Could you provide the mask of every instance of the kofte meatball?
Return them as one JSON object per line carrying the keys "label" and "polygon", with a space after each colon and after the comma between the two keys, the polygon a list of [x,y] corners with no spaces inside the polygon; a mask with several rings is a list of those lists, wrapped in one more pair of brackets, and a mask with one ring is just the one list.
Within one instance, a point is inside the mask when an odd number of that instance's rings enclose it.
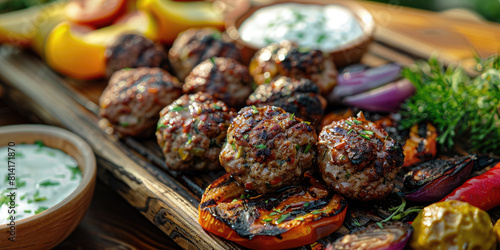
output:
{"label": "kofte meatball", "polygon": [[230,58],[216,57],[218,58],[213,57],[204,61],[196,66],[187,77],[183,86],[184,93],[195,93],[200,91],[211,94],[215,98],[221,100],[232,107],[240,107],[244,106],[245,102],[252,90],[250,85],[251,81],[251,77],[246,67],[234,59]]}
{"label": "kofte meatball", "polygon": [[100,98],[100,116],[108,120],[116,132],[121,135],[140,136],[140,137],[152,135],[159,117],[159,111],[165,106],[169,104],[182,95],[181,85],[177,79],[164,70],[159,68],[138,68],[136,69],[122,69],[113,74],[109,81],[108,85],[103,92]]}
{"label": "kofte meatball", "polygon": [[310,169],[315,158],[317,136],[314,128],[309,124],[278,107],[271,106],[257,107],[253,106],[242,108],[228,130],[227,142],[224,146],[219,158],[220,162],[227,172],[234,176],[236,181],[249,190],[254,190],[260,193],[268,193],[273,192],[283,187],[299,183],[303,176],[304,172]]}
{"label": "kofte meatball", "polygon": [[250,73],[258,85],[269,82],[274,78],[280,75],[298,79],[305,78],[312,80],[318,87],[321,94],[326,95],[337,85],[337,71],[332,59],[326,54],[319,50],[301,48],[296,44],[286,40],[276,44],[272,44],[259,50],[252,59],[249,66]]}
{"label": "kofte meatball", "polygon": [[223,57],[232,58],[241,61],[241,56],[239,51],[233,43],[224,41],[223,42],[221,33],[217,30],[213,28],[205,28],[201,29],[189,29],[180,34],[174,42],[168,54],[171,64],[178,78],[184,80],[194,67],[205,60],[214,57]]}
{"label": "kofte meatball", "polygon": [[404,161],[404,156],[402,148],[400,144],[388,136],[387,132],[381,127],[375,123],[366,120],[362,113],[359,113],[357,118],[350,118],[332,122],[331,124],[323,128],[318,139],[318,163],[320,171],[325,182],[329,185],[337,192],[349,198],[361,201],[372,201],[382,199],[386,197],[393,191],[395,178]]}
{"label": "kofte meatball", "polygon": [[166,50],[160,45],[154,43],[154,42],[143,36],[135,34],[127,34],[119,37],[116,42],[105,50],[106,66],[106,73],[109,78],[115,71],[125,68],[152,67],[159,67],[169,71],[168,56]]}
{"label": "kofte meatball", "polygon": [[327,102],[319,93],[319,89],[313,82],[308,79],[302,79],[298,80],[288,77],[282,76],[268,84],[261,85],[252,93],[247,101],[247,105],[264,106],[268,105],[280,107],[286,111],[293,114],[306,121],[312,122],[314,126],[318,125],[322,118]]}
{"label": "kofte meatball", "polygon": [[221,168],[218,159],[222,147],[226,139],[227,130],[236,113],[231,110],[224,102],[214,99],[211,95],[199,92],[191,95],[184,95],[165,108],[161,111],[156,133],[157,141],[164,154],[166,166],[173,170],[184,171],[202,171],[215,170]]}

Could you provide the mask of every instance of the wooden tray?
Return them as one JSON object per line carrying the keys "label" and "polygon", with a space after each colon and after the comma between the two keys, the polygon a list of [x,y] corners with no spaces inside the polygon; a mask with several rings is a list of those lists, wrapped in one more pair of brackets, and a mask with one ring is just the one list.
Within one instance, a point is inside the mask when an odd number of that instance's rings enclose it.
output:
{"label": "wooden tray", "polygon": [[[190,249],[226,249],[241,248],[237,245],[205,232],[197,221],[199,200],[206,186],[223,173],[213,172],[201,175],[190,175],[168,170],[165,166],[161,152],[154,138],[140,141],[130,138],[119,140],[114,136],[103,132],[98,125],[98,98],[106,85],[106,81],[81,82],[56,74],[38,57],[29,52],[17,50],[3,45],[0,49],[0,77],[8,100],[20,110],[29,112],[46,123],[64,127],[83,137],[93,148],[99,164],[98,176],[118,193],[131,205],[181,246]],[[413,50],[407,50],[387,39],[389,33],[383,29],[392,30],[385,26],[377,36],[378,41],[372,44],[368,53],[363,57],[363,63],[372,66],[376,66],[391,62],[407,65],[420,58],[429,55]],[[319,242],[326,243],[341,235],[349,232],[348,228],[343,227],[332,236]],[[498,208],[491,214],[498,220]]]}

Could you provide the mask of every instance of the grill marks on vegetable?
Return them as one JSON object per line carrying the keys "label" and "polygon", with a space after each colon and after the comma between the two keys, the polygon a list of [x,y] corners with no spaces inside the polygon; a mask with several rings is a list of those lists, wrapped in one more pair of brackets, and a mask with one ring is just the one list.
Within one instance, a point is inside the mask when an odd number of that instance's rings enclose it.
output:
{"label": "grill marks on vegetable", "polygon": [[207,210],[217,219],[222,221],[232,228],[236,233],[242,237],[250,239],[257,235],[266,235],[279,237],[279,235],[285,232],[298,223],[318,220],[323,217],[327,217],[334,216],[342,212],[347,207],[347,203],[339,196],[327,189],[309,175],[298,186],[290,186],[283,188],[277,192],[261,195],[253,192],[247,193],[242,186],[236,184],[233,178],[228,174],[226,174],[211,185],[207,190],[200,206],[200,210]]}

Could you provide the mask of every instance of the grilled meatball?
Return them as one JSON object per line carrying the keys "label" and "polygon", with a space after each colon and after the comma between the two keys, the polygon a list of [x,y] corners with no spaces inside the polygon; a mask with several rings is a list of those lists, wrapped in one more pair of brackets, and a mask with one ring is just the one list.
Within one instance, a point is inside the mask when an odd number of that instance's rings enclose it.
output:
{"label": "grilled meatball", "polygon": [[277,76],[282,75],[298,79],[305,78],[312,80],[317,85],[320,90],[321,94],[326,95],[337,85],[337,72],[332,59],[326,54],[319,50],[314,50],[299,48],[297,44],[289,41],[283,41],[278,44],[272,44],[259,50],[252,59],[249,66],[250,73],[258,85],[269,82]]}
{"label": "grilled meatball", "polygon": [[164,70],[159,68],[139,68],[135,69],[122,69],[112,75],[107,86],[100,97],[100,113],[101,117],[107,119],[117,132],[122,135],[141,136],[147,136],[152,135],[159,117],[158,112],[165,106],[171,103],[181,95],[181,85],[177,79]]}
{"label": "grilled meatball", "polygon": [[215,98],[221,100],[232,107],[240,107],[244,106],[245,102],[252,90],[250,86],[251,81],[251,77],[246,67],[234,59],[219,57],[217,58],[211,58],[204,61],[196,66],[187,77],[183,89],[184,93],[195,93],[200,91],[211,94]]}
{"label": "grilled meatball", "polygon": [[152,67],[159,67],[169,70],[168,56],[167,53],[162,46],[154,43],[154,42],[143,36],[134,34],[127,34],[119,37],[113,45],[107,48],[105,52],[106,64],[106,73],[109,78],[115,71],[125,68]]}
{"label": "grilled meatball", "polygon": [[234,176],[235,180],[247,189],[263,193],[273,192],[282,187],[299,183],[303,176],[304,172],[311,168],[316,155],[315,150],[317,136],[314,128],[298,118],[294,117],[279,107],[267,106],[257,108],[254,106],[242,108],[228,130],[228,138],[219,157],[221,163],[228,173]]}
{"label": "grilled meatball", "polygon": [[239,51],[233,43],[224,41],[223,42],[221,34],[218,30],[211,28],[204,28],[202,29],[189,29],[180,34],[174,42],[169,52],[169,57],[171,64],[179,79],[184,80],[185,78],[194,67],[203,61],[212,57],[222,57],[233,58],[239,61],[242,59]]}
{"label": "grilled meatball", "polygon": [[326,107],[326,101],[319,93],[318,87],[308,79],[298,80],[283,76],[267,84],[261,85],[252,93],[247,101],[247,105],[265,106],[267,105],[280,107],[286,111],[294,114],[303,120],[312,122],[314,127],[320,123]]}
{"label": "grilled meatball", "polygon": [[364,201],[380,200],[388,196],[392,191],[394,187],[394,180],[404,161],[404,155],[400,144],[388,136],[387,132],[377,124],[366,120],[361,112],[357,119],[352,117],[347,119],[332,122],[331,124],[323,128],[319,136],[318,143],[318,162],[321,173],[325,182],[330,185],[337,192],[349,198]]}
{"label": "grilled meatball", "polygon": [[156,134],[158,143],[162,149],[165,157],[165,162],[168,167],[173,170],[186,171],[196,171],[213,170],[221,168],[218,159],[221,148],[226,140],[226,134],[229,126],[236,113],[230,110],[222,101],[216,100],[208,94],[199,92],[191,95],[184,95],[165,108],[161,111]]}

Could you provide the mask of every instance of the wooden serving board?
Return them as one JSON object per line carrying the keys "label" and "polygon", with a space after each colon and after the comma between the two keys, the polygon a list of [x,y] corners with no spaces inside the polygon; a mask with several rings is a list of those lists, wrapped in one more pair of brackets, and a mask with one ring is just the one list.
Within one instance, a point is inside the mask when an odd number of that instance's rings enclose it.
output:
{"label": "wooden serving board", "polygon": [[[43,61],[32,53],[3,46],[0,50],[0,80],[5,89],[4,95],[18,110],[30,112],[46,123],[64,127],[83,137],[93,148],[99,164],[98,176],[118,193],[130,204],[182,247],[188,249],[238,249],[238,245],[205,232],[197,221],[199,200],[205,187],[222,174],[213,172],[199,175],[184,174],[168,170],[165,166],[161,152],[154,138],[140,141],[130,138],[119,139],[98,128],[98,98],[106,85],[105,81],[80,82],[54,73]],[[396,28],[391,28],[394,23],[390,23],[379,30],[376,42],[372,44],[369,51],[364,57],[362,62],[370,66],[376,66],[391,62],[396,62],[406,66],[415,60],[429,55],[421,51],[408,49],[409,45],[405,43],[401,46],[398,42],[393,42],[390,38],[392,34],[404,35]],[[324,243],[349,232],[348,227],[342,227],[337,233],[320,242]],[[363,3],[372,11],[383,10],[383,4]],[[404,11],[413,11],[405,8],[399,10],[398,15],[403,16]],[[492,214],[498,220],[498,213],[496,209]],[[426,13],[431,18],[439,15]],[[424,16],[425,12],[415,12]],[[493,29],[500,29],[495,25]]]}

